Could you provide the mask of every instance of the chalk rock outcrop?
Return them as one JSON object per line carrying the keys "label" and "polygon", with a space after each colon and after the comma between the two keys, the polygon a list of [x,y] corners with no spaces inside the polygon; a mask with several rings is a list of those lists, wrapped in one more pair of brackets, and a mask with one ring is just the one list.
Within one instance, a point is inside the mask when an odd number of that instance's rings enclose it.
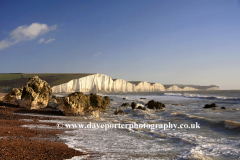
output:
{"label": "chalk rock outcrop", "polygon": [[131,105],[132,109],[135,109],[137,105],[135,102],[132,102]]}
{"label": "chalk rock outcrop", "polygon": [[52,108],[55,109],[56,109],[58,105],[58,101],[56,100],[59,99],[55,96],[52,96],[50,100],[49,101],[47,106]]}
{"label": "chalk rock outcrop", "polygon": [[203,108],[210,108],[217,109],[219,107],[214,103],[210,104],[206,104]]}
{"label": "chalk rock outcrop", "polygon": [[68,93],[77,92],[94,93],[98,93],[119,92],[144,92],[161,91],[165,91],[164,86],[158,83],[152,84],[144,81],[136,85],[122,79],[113,80],[112,78],[106,75],[102,74],[93,74],[95,75],[91,75],[77,79],[72,80],[67,83],[52,87],[53,93]]}
{"label": "chalk rock outcrop", "polygon": [[164,104],[160,102],[156,102],[153,100],[149,101],[146,105],[147,105],[149,109],[162,109],[166,108]]}
{"label": "chalk rock outcrop", "polygon": [[128,103],[123,103],[121,106],[126,107],[131,105]]}
{"label": "chalk rock outcrop", "polygon": [[23,87],[19,88],[14,88],[4,97],[3,97],[2,101],[6,103],[9,103],[15,105],[19,105],[19,103],[20,103],[23,90]]}
{"label": "chalk rock outcrop", "polygon": [[41,80],[38,76],[34,76],[30,78],[29,79],[29,80],[25,86],[24,86],[21,98],[20,107],[23,107],[29,109],[38,109],[45,108],[47,105],[49,101],[51,96],[52,90],[46,81]]}
{"label": "chalk rock outcrop", "polygon": [[118,110],[118,108],[114,113],[115,115],[126,114],[126,112],[122,110]]}
{"label": "chalk rock outcrop", "polygon": [[98,95],[94,94],[86,95],[81,92],[77,92],[70,94],[66,97],[64,97],[63,96],[62,101],[58,101],[58,105],[57,109],[61,110],[66,116],[83,115],[87,115],[89,114],[96,115],[96,110],[102,111],[107,109],[110,103],[110,100],[108,96],[102,97]]}
{"label": "chalk rock outcrop", "polygon": [[141,106],[139,106],[135,109],[146,110],[146,108]]}
{"label": "chalk rock outcrop", "polygon": [[86,111],[84,114],[85,116],[93,118],[98,118],[99,116],[100,111],[98,110],[88,110],[90,111]]}

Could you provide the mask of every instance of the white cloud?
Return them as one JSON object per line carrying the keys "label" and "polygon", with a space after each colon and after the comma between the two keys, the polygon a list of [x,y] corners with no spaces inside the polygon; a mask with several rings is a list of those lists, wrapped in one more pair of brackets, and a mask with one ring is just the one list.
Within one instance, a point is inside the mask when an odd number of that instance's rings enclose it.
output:
{"label": "white cloud", "polygon": [[17,40],[29,40],[34,39],[38,36],[42,34],[46,33],[52,30],[55,30],[57,28],[56,25],[54,25],[49,27],[45,24],[33,23],[31,25],[27,26],[25,25],[17,27],[17,28],[10,33],[11,38]]}
{"label": "white cloud", "polygon": [[[18,27],[9,34],[9,38],[1,41],[0,44],[0,50],[1,50],[17,43],[22,42],[20,41],[32,40],[38,37],[38,36],[53,30],[56,30],[57,26],[57,25],[48,26],[47,24],[33,23],[31,25],[27,26],[28,25],[23,25]],[[55,40],[54,38],[52,39],[48,39],[50,40],[45,41],[45,43],[50,43],[50,42]],[[42,38],[37,42],[40,43],[44,42],[44,39]]]}
{"label": "white cloud", "polygon": [[12,43],[8,41],[4,40],[3,39],[0,43],[0,50],[1,50],[8,47],[12,45]]}
{"label": "white cloud", "polygon": [[53,39],[50,39],[46,41],[45,42],[45,43],[49,43],[56,40],[54,39],[56,38],[51,38]]}
{"label": "white cloud", "polygon": [[37,42],[40,43],[44,42],[44,38],[42,38]]}

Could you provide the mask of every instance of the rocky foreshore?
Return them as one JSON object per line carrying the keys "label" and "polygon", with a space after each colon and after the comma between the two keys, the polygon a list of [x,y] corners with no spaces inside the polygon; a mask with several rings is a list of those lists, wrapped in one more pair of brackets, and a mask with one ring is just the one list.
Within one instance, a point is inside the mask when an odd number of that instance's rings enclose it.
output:
{"label": "rocky foreshore", "polygon": [[[27,125],[31,124],[36,125],[41,125],[56,126],[56,123],[43,123],[39,121],[44,120],[51,120],[56,118],[45,117],[31,116],[26,115],[14,114],[15,113],[23,112],[28,113],[29,110],[24,109],[14,105],[2,103],[0,100],[0,131],[1,129],[0,136],[0,159],[60,159],[66,159],[71,158],[75,156],[80,156],[85,155],[88,153],[83,153],[70,148],[60,140],[57,136],[57,134],[64,134],[64,131],[61,131],[53,129],[30,129],[26,127],[20,127],[23,125]],[[49,112],[47,111],[38,111],[44,114]],[[22,119],[28,119],[28,121],[22,121]],[[55,112],[51,112],[52,115]],[[34,112],[37,113],[37,111]]]}
{"label": "rocky foreshore", "polygon": [[108,96],[103,97],[96,94],[85,95],[81,92],[76,92],[69,95],[65,97],[56,97],[54,94],[52,97],[52,90],[46,81],[42,80],[37,76],[32,76],[29,80],[25,86],[20,88],[13,88],[7,95],[0,97],[3,102],[21,107],[30,110],[42,109],[49,108],[55,109],[67,116],[89,116],[98,117],[100,111],[103,111],[107,109],[110,103],[110,100]]}
{"label": "rocky foreshore", "polygon": [[[30,129],[26,127],[20,127],[23,125],[40,125],[55,126],[58,124],[52,123],[42,123],[41,120],[52,120],[57,118],[23,115],[14,113],[34,113],[48,115],[68,116],[71,115],[77,116],[81,115],[98,117],[100,111],[105,110],[108,108],[110,101],[109,97],[102,97],[95,94],[85,95],[79,92],[71,94],[66,97],[57,98],[56,96],[51,96],[52,91],[50,87],[47,83],[36,76],[32,76],[25,86],[20,88],[13,88],[8,94],[0,93],[0,130],[1,128],[0,137],[0,159],[67,159],[76,156],[88,155],[89,158],[90,153],[80,152],[70,148],[57,138],[57,134],[64,134],[64,131],[60,131],[55,129]],[[27,119],[27,121],[23,121],[22,119]]]}
{"label": "rocky foreshore", "polygon": [[[96,94],[90,94],[88,95],[81,92],[74,92],[65,97],[57,97],[52,94],[52,90],[46,81],[42,80],[38,76],[34,76],[29,79],[26,85],[20,88],[14,88],[7,94],[0,94],[0,130],[1,128],[0,137],[0,159],[66,159],[75,156],[88,155],[88,159],[93,154],[80,152],[70,148],[65,144],[55,135],[60,134],[64,134],[64,131],[60,131],[55,129],[30,129],[26,127],[20,127],[23,125],[46,125],[55,126],[58,124],[52,123],[42,123],[41,120],[51,120],[57,118],[49,117],[34,116],[28,115],[22,115],[25,113],[34,113],[47,115],[72,116],[99,117],[99,113],[107,110],[110,104],[110,100],[108,96],[103,97]],[[132,109],[148,110],[151,109],[157,110],[161,109],[165,109],[165,104],[151,100],[144,106],[139,106],[134,102],[131,103]],[[114,114],[128,114],[121,110],[116,110]],[[130,103],[123,103],[122,106],[130,106]],[[27,119],[27,121],[23,121],[22,119]],[[22,114],[15,114],[16,113],[22,113]]]}

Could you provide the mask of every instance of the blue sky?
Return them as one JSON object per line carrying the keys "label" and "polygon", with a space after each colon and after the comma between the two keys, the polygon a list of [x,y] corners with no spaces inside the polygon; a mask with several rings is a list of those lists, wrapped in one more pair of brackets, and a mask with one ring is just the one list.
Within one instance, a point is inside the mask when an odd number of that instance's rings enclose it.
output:
{"label": "blue sky", "polygon": [[157,0],[40,0],[36,1],[28,0],[0,0],[0,73],[100,73],[108,75],[114,78],[121,78],[129,81],[136,80],[161,83],[162,84],[181,84],[218,85],[223,89],[240,89],[240,17],[240,1],[236,0]]}

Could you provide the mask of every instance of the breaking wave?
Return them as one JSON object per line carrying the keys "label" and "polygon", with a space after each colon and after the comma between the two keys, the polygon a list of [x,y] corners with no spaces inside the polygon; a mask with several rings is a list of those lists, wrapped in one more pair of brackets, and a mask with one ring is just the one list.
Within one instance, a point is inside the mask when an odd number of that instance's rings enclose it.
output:
{"label": "breaking wave", "polygon": [[232,129],[240,128],[240,122],[232,121],[229,120],[225,120],[225,122],[224,120],[225,128]]}
{"label": "breaking wave", "polygon": [[195,94],[187,93],[164,93],[164,95],[169,96],[177,96],[189,98],[197,98],[206,99],[210,99],[225,100],[240,100],[240,97],[228,97],[222,96],[210,95],[212,96],[208,95]]}
{"label": "breaking wave", "polygon": [[219,125],[228,129],[240,129],[240,122],[232,121],[228,120],[220,121],[215,121],[210,119],[204,118],[206,117],[201,117],[193,115],[192,115],[185,113],[176,112],[172,111],[170,115],[171,116],[175,116],[191,119],[199,120],[201,122],[208,122],[206,123],[208,124],[205,123],[206,126],[207,124],[211,125]]}

